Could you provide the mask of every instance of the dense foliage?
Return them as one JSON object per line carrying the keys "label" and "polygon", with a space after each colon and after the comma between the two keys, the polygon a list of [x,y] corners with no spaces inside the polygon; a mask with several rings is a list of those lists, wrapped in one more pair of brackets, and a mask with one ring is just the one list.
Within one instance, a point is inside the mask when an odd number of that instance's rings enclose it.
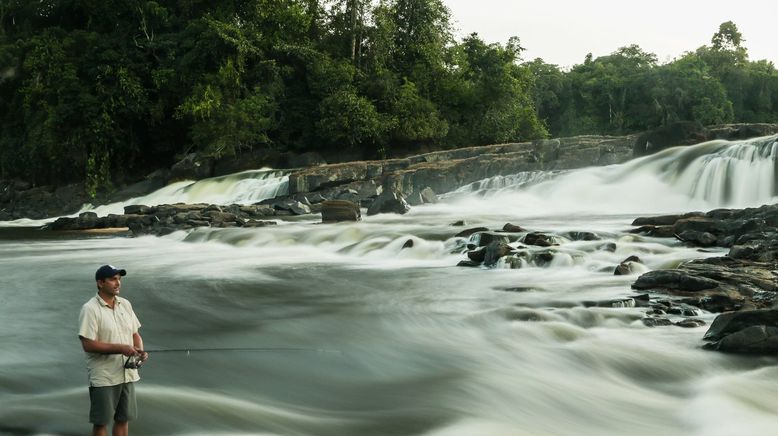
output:
{"label": "dense foliage", "polygon": [[518,38],[503,44],[487,44],[474,33],[460,41],[453,39],[448,10],[441,0],[198,0],[118,1],[74,0],[4,0],[0,8],[0,178],[20,177],[38,184],[83,180],[91,193],[170,164],[191,150],[219,158],[258,148],[299,151],[358,150],[366,157],[383,157],[421,149],[458,147],[584,133],[623,133],[688,119],[706,124],[731,121],[774,121],[778,110],[778,75],[771,62],[749,62],[737,27],[725,22],[710,44],[665,65],[658,65],[655,57],[634,45],[563,71],[538,59],[523,64]]}

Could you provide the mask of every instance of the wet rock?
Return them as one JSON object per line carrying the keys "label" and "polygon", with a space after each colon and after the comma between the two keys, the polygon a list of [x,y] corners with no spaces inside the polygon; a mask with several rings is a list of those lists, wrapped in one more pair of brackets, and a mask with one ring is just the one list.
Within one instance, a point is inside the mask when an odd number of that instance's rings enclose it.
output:
{"label": "wet rock", "polygon": [[515,225],[511,223],[506,223],[501,230],[505,232],[516,233],[526,232],[527,230],[521,227],[522,226]]}
{"label": "wet rock", "polygon": [[647,326],[650,327],[664,326],[668,326],[674,324],[669,319],[662,317],[648,317],[641,319],[642,323]]}
{"label": "wet rock", "polygon": [[401,194],[395,191],[391,191],[387,190],[377,197],[367,210],[367,215],[375,215],[381,213],[389,213],[404,214],[410,211],[410,207]]}
{"label": "wet rock", "polygon": [[649,272],[640,276],[636,282],[632,285],[632,288],[642,290],[654,290],[658,288],[680,290],[691,292],[715,288],[720,284],[717,281],[710,279],[693,275],[683,271],[675,270],[659,270]]}
{"label": "wet rock", "polygon": [[505,243],[497,240],[491,242],[485,247],[483,264],[486,266],[494,266],[500,258],[506,256],[512,252],[512,248]]}
{"label": "wet rock", "polygon": [[509,238],[504,235],[498,233],[486,232],[478,232],[470,236],[471,242],[475,245],[480,247],[488,245],[496,241],[506,244],[510,242]]}
{"label": "wet rock", "polygon": [[551,236],[545,234],[533,232],[526,235],[522,241],[524,244],[544,247],[548,247],[554,245],[553,241]]}
{"label": "wet rock", "polygon": [[642,262],[638,256],[630,256],[621,262],[616,268],[613,275],[626,275],[633,274],[639,271],[635,265],[638,264],[642,264]]}
{"label": "wet rock", "polygon": [[686,328],[694,328],[703,326],[706,324],[703,320],[690,318],[689,319],[685,319],[674,323],[675,326]]}
{"label": "wet rock", "polygon": [[412,239],[408,239],[403,245],[401,249],[411,248],[414,246],[414,242]]}
{"label": "wet rock", "polygon": [[361,218],[361,212],[359,206],[352,202],[344,200],[330,200],[321,203],[322,205],[321,215],[322,213],[322,222],[329,223],[347,221],[359,221]]}
{"label": "wet rock", "polygon": [[475,262],[471,260],[461,260],[457,265],[457,266],[462,267],[477,267],[481,265],[481,263],[479,262]]}
{"label": "wet rock", "polygon": [[765,309],[763,310],[747,310],[736,312],[730,312],[719,315],[710,326],[703,339],[710,342],[705,348],[724,352],[741,353],[778,354],[778,309]]}
{"label": "wet rock", "polygon": [[146,214],[150,212],[150,207],[143,205],[130,205],[124,207],[124,214],[128,215],[135,214]]}
{"label": "wet rock", "polygon": [[705,247],[709,247],[715,245],[717,241],[717,237],[711,233],[707,232],[701,232],[693,230],[687,230],[678,234],[677,238],[682,241],[691,243],[697,246]]}
{"label": "wet rock", "polygon": [[471,261],[479,263],[479,264],[484,262],[486,251],[486,247],[480,247],[480,248],[473,250],[468,251],[467,254],[468,257]]}
{"label": "wet rock", "polygon": [[[464,220],[459,220],[450,224],[451,226],[455,226],[460,227],[465,225],[466,224]],[[489,229],[483,228],[487,230]]]}

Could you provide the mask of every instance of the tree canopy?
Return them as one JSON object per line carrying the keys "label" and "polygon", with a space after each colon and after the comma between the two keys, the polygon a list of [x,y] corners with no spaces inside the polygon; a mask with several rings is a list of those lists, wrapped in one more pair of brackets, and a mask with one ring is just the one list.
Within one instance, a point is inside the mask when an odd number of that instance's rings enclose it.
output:
{"label": "tree canopy", "polygon": [[449,12],[441,0],[177,0],[96,2],[91,0],[7,0],[0,7],[0,178],[20,177],[39,185],[83,180],[91,195],[171,163],[192,151],[215,157],[235,155],[251,149],[270,148],[282,151],[334,151],[349,148],[369,159],[432,148],[447,148],[578,134],[622,134],[683,120],[704,123],[774,121],[778,112],[778,74],[770,61],[750,61],[735,23],[724,22],[711,39],[711,43],[664,65],[635,45],[624,47],[607,56],[586,59],[566,72],[540,59],[524,62],[518,37],[501,44],[484,42],[476,33],[457,40],[453,36]]}

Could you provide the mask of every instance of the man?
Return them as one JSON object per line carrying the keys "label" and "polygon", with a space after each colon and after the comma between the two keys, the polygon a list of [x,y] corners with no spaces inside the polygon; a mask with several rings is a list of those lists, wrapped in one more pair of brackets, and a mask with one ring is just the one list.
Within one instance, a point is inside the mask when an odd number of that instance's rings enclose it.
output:
{"label": "man", "polygon": [[86,355],[91,406],[90,411],[90,421],[93,425],[93,435],[107,436],[107,426],[113,421],[113,436],[128,435],[128,421],[135,419],[137,415],[137,410],[134,385],[140,378],[136,368],[125,368],[125,364],[132,358],[137,358],[141,363],[149,357],[143,350],[143,341],[138,331],[140,324],[129,301],[119,296],[121,288],[121,277],[126,275],[126,270],[103,264],[95,273],[97,295],[83,305],[79,317],[79,337]]}

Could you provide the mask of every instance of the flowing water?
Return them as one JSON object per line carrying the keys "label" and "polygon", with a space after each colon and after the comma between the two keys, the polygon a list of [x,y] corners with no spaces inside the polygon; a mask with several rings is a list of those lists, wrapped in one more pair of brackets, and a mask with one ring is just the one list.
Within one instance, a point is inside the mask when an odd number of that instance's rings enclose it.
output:
{"label": "flowing water", "polygon": [[[109,262],[128,269],[121,292],[134,303],[147,349],[266,348],[270,350],[151,353],[137,388],[141,417],[130,425],[133,435],[417,435],[440,436],[499,435],[762,435],[778,434],[778,362],[775,358],[725,355],[701,350],[701,337],[707,328],[647,327],[640,322],[644,309],[633,307],[631,284],[638,276],[613,276],[614,267],[631,254],[641,257],[645,270],[672,267],[691,258],[720,255],[725,251],[702,252],[674,241],[628,234],[635,216],[777,202],[776,136],[742,143],[715,142],[671,150],[622,165],[556,173],[531,173],[485,180],[442,196],[441,203],[416,207],[408,215],[372,215],[357,223],[319,224],[317,217],[298,218],[264,228],[200,229],[158,237],[131,238],[47,233],[11,225],[0,230],[0,433],[74,435],[88,433],[86,371],[76,331],[79,307],[94,294],[92,275],[98,265]],[[555,235],[559,253],[550,261],[526,260],[515,267],[501,261],[495,268],[457,268],[467,240],[453,236],[463,229],[450,224],[456,221],[498,229],[508,222]],[[249,173],[174,187],[124,204],[149,203],[149,197],[172,201],[250,202],[269,194],[257,192],[255,173]],[[285,189],[285,175],[265,171],[260,178],[273,189]],[[585,302],[622,299],[621,307],[597,307]],[[594,232],[600,240],[575,240],[575,231]],[[703,313],[700,317],[709,323],[716,314]]]}

